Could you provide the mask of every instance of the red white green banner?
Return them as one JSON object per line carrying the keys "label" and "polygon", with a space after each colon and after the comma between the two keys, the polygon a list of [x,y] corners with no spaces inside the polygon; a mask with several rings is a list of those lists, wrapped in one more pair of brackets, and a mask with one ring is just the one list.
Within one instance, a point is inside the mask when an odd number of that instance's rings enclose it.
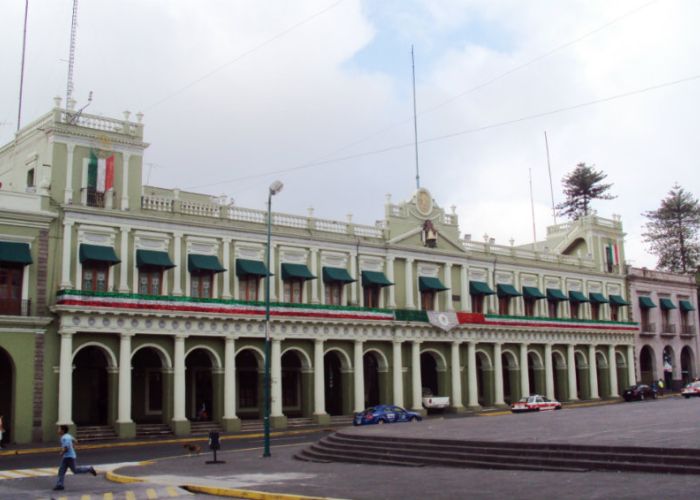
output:
{"label": "red white green banner", "polygon": [[96,192],[103,193],[112,188],[114,183],[114,154],[112,154],[108,157],[99,157],[93,152],[91,152],[88,167],[88,187],[95,189]]}

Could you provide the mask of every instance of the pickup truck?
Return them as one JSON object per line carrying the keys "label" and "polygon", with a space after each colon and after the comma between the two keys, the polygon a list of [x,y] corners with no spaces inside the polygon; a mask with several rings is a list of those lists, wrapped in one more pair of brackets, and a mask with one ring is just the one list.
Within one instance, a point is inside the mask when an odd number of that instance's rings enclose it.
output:
{"label": "pickup truck", "polygon": [[433,395],[431,389],[427,388],[423,388],[422,393],[422,404],[425,409],[444,409],[448,407],[450,403],[450,399],[446,396],[442,397]]}

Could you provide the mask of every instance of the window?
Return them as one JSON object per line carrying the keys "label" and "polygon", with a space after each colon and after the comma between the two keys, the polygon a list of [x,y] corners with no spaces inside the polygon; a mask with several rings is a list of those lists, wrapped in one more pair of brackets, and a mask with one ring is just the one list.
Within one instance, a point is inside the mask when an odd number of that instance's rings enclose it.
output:
{"label": "window", "polygon": [[471,310],[475,313],[483,313],[484,301],[484,295],[478,294],[471,294],[471,299],[472,305]]}
{"label": "window", "polygon": [[91,262],[87,261],[83,263],[82,270],[82,289],[87,291],[102,292],[108,292],[108,277],[109,267],[107,263],[99,262]]}
{"label": "window", "polygon": [[258,292],[260,279],[259,276],[253,275],[247,275],[239,278],[239,299],[245,301],[258,301]]}
{"label": "window", "polygon": [[536,316],[535,315],[535,309],[536,301],[534,298],[524,297],[524,306],[525,316],[532,317]]}
{"label": "window", "polygon": [[619,321],[619,305],[615,304],[611,302],[610,305],[610,320],[613,321]]}
{"label": "window", "polygon": [[380,286],[365,285],[363,289],[364,307],[373,308],[379,308]]}
{"label": "window", "polygon": [[284,282],[284,302],[291,303],[302,303],[303,291],[304,280],[300,279],[289,279]]}
{"label": "window", "polygon": [[508,315],[509,313],[510,296],[499,296],[498,299],[499,315]]}
{"label": "window", "polygon": [[28,170],[27,175],[27,187],[34,187],[35,183],[35,170],[36,169],[32,168]]}
{"label": "window", "polygon": [[670,323],[670,317],[669,310],[662,307],[661,309],[662,329],[663,332],[671,332]]}
{"label": "window", "polygon": [[342,295],[343,283],[335,281],[331,282],[325,282],[325,304],[330,305],[341,305],[342,299]]}
{"label": "window", "polygon": [[162,269],[158,268],[139,268],[139,272],[138,293],[146,295],[162,295]]}
{"label": "window", "polygon": [[681,333],[691,333],[690,329],[689,316],[688,311],[681,308],[680,313]]}
{"label": "window", "polygon": [[213,273],[204,271],[191,272],[191,287],[190,296],[196,298],[211,298],[212,296]]}
{"label": "window", "polygon": [[426,311],[435,309],[435,290],[426,290],[420,292],[421,298],[421,306],[422,310],[426,310]]}
{"label": "window", "polygon": [[93,187],[87,187],[87,206],[92,207],[105,208],[105,193],[99,192]]}
{"label": "window", "polygon": [[595,320],[599,320],[600,318],[600,304],[595,302],[591,302],[591,319]]}
{"label": "window", "polygon": [[645,332],[651,332],[652,330],[651,326],[649,322],[649,309],[643,308],[641,308],[640,311],[641,315],[640,319],[642,331]]}
{"label": "window", "polygon": [[572,319],[579,319],[580,317],[580,303],[576,301],[570,301],[570,315]]}
{"label": "window", "polygon": [[549,318],[558,318],[558,307],[559,301],[555,300],[549,300],[547,301],[548,305],[548,308]]}
{"label": "window", "polygon": [[10,263],[0,263],[0,315],[17,315],[21,314],[21,305],[23,274],[23,267],[9,264]]}

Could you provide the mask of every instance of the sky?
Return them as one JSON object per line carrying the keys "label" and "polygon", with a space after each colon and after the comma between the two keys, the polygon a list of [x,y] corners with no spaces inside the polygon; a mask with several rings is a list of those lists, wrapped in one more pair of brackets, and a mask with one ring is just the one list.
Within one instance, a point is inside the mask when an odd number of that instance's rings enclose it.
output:
{"label": "sky", "polygon": [[[461,232],[480,240],[487,234],[501,244],[533,242],[530,187],[531,178],[537,239],[542,240],[554,218],[544,134],[548,137],[555,204],[563,200],[561,179],[582,161],[606,173],[616,199],[592,204],[602,218],[622,215],[627,263],[654,268],[656,260],[643,245],[643,212],[656,209],[675,183],[699,196],[700,64],[700,2],[691,0],[389,0],[82,0],[79,5],[73,96],[81,107],[92,90],[94,98],[85,113],[118,117],[126,110],[145,113],[144,184],[227,196],[240,206],[264,209],[269,184],[278,178],[286,186],[274,199],[273,211],[305,215],[313,207],[315,217],[369,224],[383,218],[387,193],[394,203],[410,199],[416,189],[411,58],[414,49],[420,186],[429,189],[437,204],[449,211],[455,205]],[[72,0],[29,0],[22,121],[23,125],[52,109],[54,96],[66,95]],[[3,0],[0,10],[0,144],[11,140],[16,130],[24,0]]]}

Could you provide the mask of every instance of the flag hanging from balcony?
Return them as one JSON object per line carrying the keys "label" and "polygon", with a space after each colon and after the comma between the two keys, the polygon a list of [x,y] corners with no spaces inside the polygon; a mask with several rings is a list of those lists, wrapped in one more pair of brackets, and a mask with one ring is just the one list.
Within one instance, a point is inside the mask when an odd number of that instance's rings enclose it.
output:
{"label": "flag hanging from balcony", "polygon": [[96,192],[104,193],[113,187],[114,177],[114,154],[110,154],[110,156],[105,158],[99,157],[93,152],[91,152],[88,168],[88,187],[95,189]]}
{"label": "flag hanging from balcony", "polygon": [[619,264],[619,257],[618,248],[616,244],[611,241],[606,246],[606,253],[607,261],[609,265],[614,266]]}

